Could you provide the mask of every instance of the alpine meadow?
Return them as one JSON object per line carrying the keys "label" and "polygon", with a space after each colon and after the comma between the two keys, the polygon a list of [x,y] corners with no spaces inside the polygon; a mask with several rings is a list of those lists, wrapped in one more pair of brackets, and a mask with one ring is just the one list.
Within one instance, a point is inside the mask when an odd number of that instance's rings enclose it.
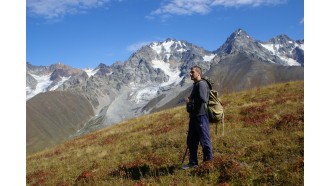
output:
{"label": "alpine meadow", "polygon": [[[210,124],[211,141],[213,146],[213,164],[200,164],[197,168],[186,170],[181,169],[181,164],[186,148],[186,134],[188,127],[189,117],[184,105],[137,117],[70,140],[48,149],[27,156],[26,163],[26,185],[33,185],[304,185],[304,81],[291,81],[241,91],[222,94],[220,98],[224,104],[225,116],[224,132],[221,125]],[[197,155],[201,159],[201,146]],[[185,163],[189,160],[186,156]],[[217,127],[218,134],[215,133]]]}

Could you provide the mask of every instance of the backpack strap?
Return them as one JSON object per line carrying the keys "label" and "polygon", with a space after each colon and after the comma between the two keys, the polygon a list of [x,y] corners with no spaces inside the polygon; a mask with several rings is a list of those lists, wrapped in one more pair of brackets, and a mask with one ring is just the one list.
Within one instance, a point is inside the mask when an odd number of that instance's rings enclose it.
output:
{"label": "backpack strap", "polygon": [[210,82],[207,78],[202,77],[201,79],[207,82],[208,86],[209,86],[210,90],[212,90],[212,86]]}

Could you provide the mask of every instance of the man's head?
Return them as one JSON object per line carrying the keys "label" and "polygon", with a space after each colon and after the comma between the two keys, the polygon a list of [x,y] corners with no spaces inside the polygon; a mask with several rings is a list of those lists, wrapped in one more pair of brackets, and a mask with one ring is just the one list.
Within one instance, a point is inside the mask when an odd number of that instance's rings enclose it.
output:
{"label": "man's head", "polygon": [[195,66],[191,67],[190,75],[192,81],[193,80],[195,82],[201,80],[202,76],[202,69],[198,66]]}

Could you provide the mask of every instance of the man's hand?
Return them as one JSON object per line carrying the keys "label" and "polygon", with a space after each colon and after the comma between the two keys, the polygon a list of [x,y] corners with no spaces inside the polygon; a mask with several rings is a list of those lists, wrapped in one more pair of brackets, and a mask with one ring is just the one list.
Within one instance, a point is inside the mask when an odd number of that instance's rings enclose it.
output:
{"label": "man's hand", "polygon": [[190,98],[188,97],[185,98],[186,103],[189,103],[190,102]]}

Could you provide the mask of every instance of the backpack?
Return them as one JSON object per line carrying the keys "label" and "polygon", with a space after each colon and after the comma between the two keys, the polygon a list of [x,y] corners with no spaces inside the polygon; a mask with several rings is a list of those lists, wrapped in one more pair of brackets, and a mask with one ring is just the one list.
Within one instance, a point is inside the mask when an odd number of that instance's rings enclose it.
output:
{"label": "backpack", "polygon": [[213,82],[208,78],[203,78],[205,77],[201,78],[206,81],[210,89],[209,95],[209,99],[207,105],[208,115],[210,124],[211,123],[216,123],[216,134],[217,132],[217,124],[221,121],[222,121],[223,127],[223,131],[222,135],[224,135],[224,110],[223,105],[221,101],[218,97],[218,93],[217,91],[212,89],[212,86]]}

